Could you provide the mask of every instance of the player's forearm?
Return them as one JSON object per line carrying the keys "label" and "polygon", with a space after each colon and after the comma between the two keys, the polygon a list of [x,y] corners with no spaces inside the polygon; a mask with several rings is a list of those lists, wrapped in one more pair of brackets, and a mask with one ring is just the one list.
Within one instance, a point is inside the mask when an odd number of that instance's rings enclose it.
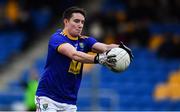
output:
{"label": "player's forearm", "polygon": [[116,44],[108,44],[110,45],[105,44],[103,48],[102,46],[102,50],[104,50],[101,52],[105,52],[113,48],[116,48],[120,46]]}
{"label": "player's forearm", "polygon": [[94,44],[92,48],[93,52],[100,53],[106,52],[107,51],[113,48],[115,48],[119,46],[116,44],[111,44],[107,45],[109,44],[99,43],[99,42],[95,44]]}
{"label": "player's forearm", "polygon": [[80,51],[76,51],[75,54],[74,52],[72,58],[77,61],[84,63],[94,63],[94,59],[95,55],[91,55],[86,53],[84,53]]}
{"label": "player's forearm", "polygon": [[110,49],[119,47],[119,45],[115,44],[111,44],[107,45],[107,50],[111,50]]}

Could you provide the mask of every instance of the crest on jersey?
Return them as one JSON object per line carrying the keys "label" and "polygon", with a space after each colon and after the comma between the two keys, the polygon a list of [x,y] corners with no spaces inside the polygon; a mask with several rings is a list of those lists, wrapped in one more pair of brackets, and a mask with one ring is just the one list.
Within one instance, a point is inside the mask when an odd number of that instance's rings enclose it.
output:
{"label": "crest on jersey", "polygon": [[83,49],[84,47],[84,43],[79,43],[80,48]]}

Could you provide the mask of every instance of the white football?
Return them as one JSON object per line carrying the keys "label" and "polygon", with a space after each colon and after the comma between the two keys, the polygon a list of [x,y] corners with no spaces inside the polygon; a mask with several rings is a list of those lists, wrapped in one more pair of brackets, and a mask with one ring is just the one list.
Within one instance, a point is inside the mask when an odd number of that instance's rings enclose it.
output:
{"label": "white football", "polygon": [[130,63],[130,56],[129,55],[124,49],[120,48],[113,48],[107,53],[110,55],[114,55],[112,54],[116,55],[115,59],[118,61],[115,63],[115,66],[110,68],[110,69],[114,69],[114,71],[119,72],[121,72],[127,69]]}

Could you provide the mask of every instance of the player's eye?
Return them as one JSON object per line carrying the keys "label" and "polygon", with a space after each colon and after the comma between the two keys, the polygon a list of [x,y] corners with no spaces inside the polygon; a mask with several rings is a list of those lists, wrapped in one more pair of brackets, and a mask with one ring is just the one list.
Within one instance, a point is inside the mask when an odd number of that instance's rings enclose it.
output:
{"label": "player's eye", "polygon": [[74,21],[75,23],[79,23],[81,21],[79,19],[75,19]]}
{"label": "player's eye", "polygon": [[74,21],[75,23],[79,23],[84,24],[84,20],[75,19]]}
{"label": "player's eye", "polygon": [[84,20],[82,20],[81,23],[84,24]]}

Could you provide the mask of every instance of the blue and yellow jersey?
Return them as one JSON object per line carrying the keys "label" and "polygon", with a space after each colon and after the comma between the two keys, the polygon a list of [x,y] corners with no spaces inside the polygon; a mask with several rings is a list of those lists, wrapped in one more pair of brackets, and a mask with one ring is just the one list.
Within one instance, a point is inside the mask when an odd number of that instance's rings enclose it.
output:
{"label": "blue and yellow jersey", "polygon": [[79,90],[80,85],[82,77],[82,73],[83,63],[73,60],[66,56],[62,54],[58,53],[57,48],[64,44],[64,43],[68,43],[72,45],[76,48],[77,51],[81,51],[86,53],[91,51],[92,46],[97,42],[94,38],[90,37],[80,38],[73,38],[68,35],[64,32],[60,30],[59,30],[53,34],[49,41],[48,50],[48,54],[43,74],[39,82],[39,83],[36,94],[38,96],[45,96],[50,98],[55,101],[63,103],[72,104],[76,104],[78,90]]}

